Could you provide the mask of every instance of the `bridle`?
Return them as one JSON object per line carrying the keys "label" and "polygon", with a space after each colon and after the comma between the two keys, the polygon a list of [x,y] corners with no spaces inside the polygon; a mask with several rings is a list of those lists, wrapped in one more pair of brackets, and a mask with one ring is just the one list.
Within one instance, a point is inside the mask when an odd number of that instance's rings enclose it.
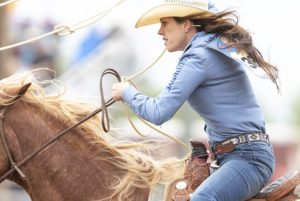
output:
{"label": "bridle", "polygon": [[103,93],[102,82],[104,75],[109,74],[114,75],[120,83],[121,78],[117,71],[113,69],[105,69],[101,75],[100,84],[101,107],[94,111],[72,126],[64,130],[55,136],[44,143],[39,148],[23,159],[19,162],[15,162],[13,158],[6,139],[5,136],[3,125],[4,120],[6,111],[7,111],[9,106],[0,106],[0,133],[1,139],[3,143],[4,149],[9,160],[11,167],[9,170],[0,177],[0,183],[6,179],[16,171],[17,171],[21,178],[26,178],[25,174],[20,170],[20,166],[21,167],[50,145],[54,143],[64,135],[80,125],[102,111],[102,116],[101,121],[104,132],[109,132],[109,120],[107,108],[115,102],[112,98],[105,102]]}
{"label": "bridle", "polygon": [[[1,141],[2,139],[4,149],[7,156],[11,165],[11,169],[18,172],[21,177],[24,178],[25,176],[23,172],[19,169],[19,167],[14,160],[11,153],[9,147],[8,149],[8,144],[4,135],[3,122],[3,121],[7,107],[1,107],[0,116],[0,129]],[[2,177],[4,176],[1,176],[0,180],[0,184],[4,179],[6,179],[7,175],[2,181]]]}

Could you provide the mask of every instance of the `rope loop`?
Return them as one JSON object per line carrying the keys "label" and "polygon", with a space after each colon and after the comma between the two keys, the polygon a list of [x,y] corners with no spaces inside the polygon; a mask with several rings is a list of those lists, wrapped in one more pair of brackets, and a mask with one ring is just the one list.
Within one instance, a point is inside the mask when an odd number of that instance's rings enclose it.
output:
{"label": "rope loop", "polygon": [[107,107],[107,103],[109,103],[113,104],[115,102],[112,98],[106,102],[104,98],[103,83],[103,79],[105,75],[109,74],[115,76],[119,83],[120,81],[121,83],[121,77],[117,71],[111,68],[108,68],[103,71],[100,78],[100,95],[102,112],[101,115],[101,121],[102,127],[105,133],[110,131],[110,125],[108,112]]}
{"label": "rope loop", "polygon": [[62,24],[57,24],[59,25],[55,25],[54,28],[55,34],[59,36],[63,36],[71,34],[75,32],[75,29],[74,29],[70,26]]}

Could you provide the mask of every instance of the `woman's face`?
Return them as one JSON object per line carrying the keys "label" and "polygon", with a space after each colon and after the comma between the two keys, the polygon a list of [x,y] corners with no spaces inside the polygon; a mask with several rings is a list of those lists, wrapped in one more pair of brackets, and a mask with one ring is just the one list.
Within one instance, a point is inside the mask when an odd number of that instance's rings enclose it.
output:
{"label": "woman's face", "polygon": [[163,39],[165,42],[166,49],[170,52],[181,51],[183,51],[191,39],[192,37],[196,32],[196,31],[195,27],[191,26],[191,22],[188,20],[183,21],[185,22],[179,23],[172,17],[164,17],[166,18],[161,18],[161,24],[160,28],[158,32],[159,35],[162,35]]}

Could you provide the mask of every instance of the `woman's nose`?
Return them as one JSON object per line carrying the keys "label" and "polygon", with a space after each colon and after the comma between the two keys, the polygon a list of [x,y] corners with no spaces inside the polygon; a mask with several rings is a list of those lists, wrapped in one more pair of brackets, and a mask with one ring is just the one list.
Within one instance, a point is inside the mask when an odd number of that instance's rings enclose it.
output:
{"label": "woman's nose", "polygon": [[163,35],[163,31],[161,26],[158,31],[158,35]]}

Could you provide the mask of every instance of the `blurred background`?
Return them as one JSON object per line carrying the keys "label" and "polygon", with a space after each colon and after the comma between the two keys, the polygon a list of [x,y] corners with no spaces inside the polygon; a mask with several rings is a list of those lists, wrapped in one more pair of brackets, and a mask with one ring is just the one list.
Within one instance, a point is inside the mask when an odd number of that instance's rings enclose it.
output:
{"label": "blurred background", "polygon": [[[148,26],[138,29],[133,28],[139,16],[156,1],[126,0],[100,20],[69,35],[62,36],[52,35],[25,45],[12,48],[5,48],[11,45],[53,31],[55,25],[62,25],[72,26],[81,21],[113,7],[118,1],[114,0],[91,0],[83,1],[75,0],[53,1],[39,0],[20,0],[13,3],[0,7],[0,75],[1,79],[16,73],[38,68],[47,68],[54,71],[46,71],[41,74],[42,79],[60,79],[67,90],[65,96],[69,98],[79,98],[100,106],[99,91],[99,80],[101,72],[107,68],[114,68],[123,76],[129,76],[154,62],[164,50],[163,40],[157,33],[159,25]],[[219,10],[230,9],[237,10],[240,18],[240,24],[252,33],[255,45],[270,62],[278,66],[280,71],[281,91],[277,91],[274,85],[268,80],[259,78],[249,71],[250,77],[258,99],[265,114],[267,123],[267,131],[270,135],[277,159],[276,170],[273,179],[300,168],[299,144],[300,140],[300,78],[300,65],[298,57],[300,42],[296,36],[300,36],[299,17],[300,1],[289,0],[283,1],[261,0],[214,0]],[[165,53],[161,59],[148,71],[134,80],[141,91],[150,96],[156,96],[169,81],[181,53]],[[178,138],[187,143],[190,138],[206,138],[203,128],[204,122],[185,104],[177,113],[173,119],[160,127],[164,131]],[[110,109],[114,131],[136,139],[137,137],[121,110],[121,105],[116,104]],[[21,188],[10,182],[6,181],[0,184],[0,201],[24,201],[31,200]],[[171,143],[169,147],[161,152],[163,156],[183,156],[185,153],[183,148],[175,143]],[[158,134],[140,124],[139,121],[135,121],[139,129],[151,135],[148,137],[161,138]],[[109,90],[115,79],[110,77],[105,79],[105,94],[109,99]]]}

